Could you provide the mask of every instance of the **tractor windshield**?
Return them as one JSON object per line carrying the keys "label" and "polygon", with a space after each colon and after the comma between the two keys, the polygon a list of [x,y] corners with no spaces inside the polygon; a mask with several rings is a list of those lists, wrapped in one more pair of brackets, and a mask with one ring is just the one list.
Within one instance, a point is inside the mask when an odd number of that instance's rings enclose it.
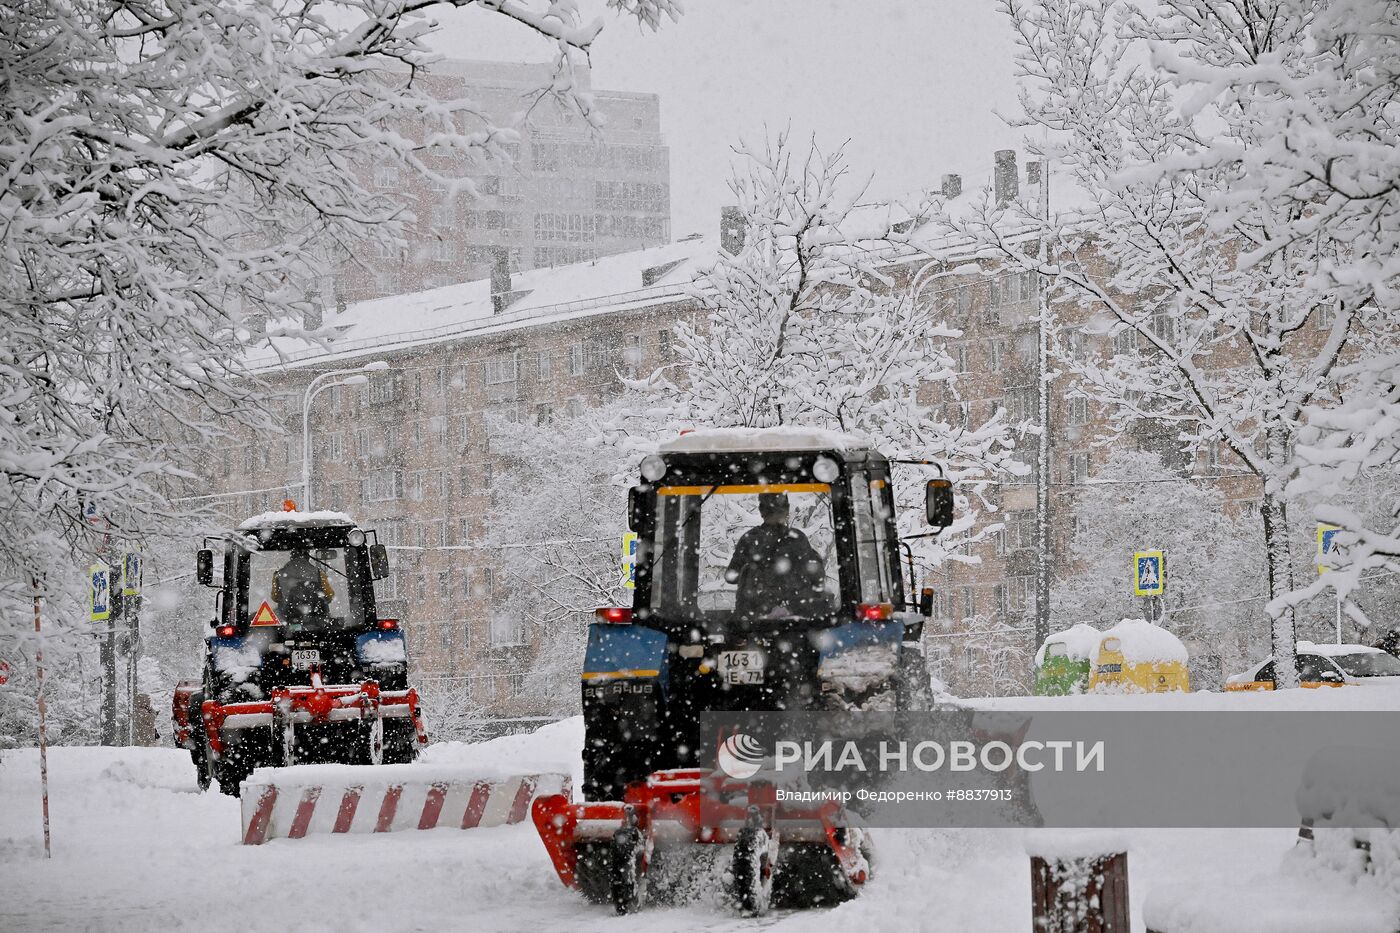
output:
{"label": "tractor windshield", "polygon": [[247,553],[247,620],[251,626],[284,624],[291,632],[341,629],[352,623],[351,590],[346,573],[346,557],[344,548],[300,548],[288,550],[258,550]]}
{"label": "tractor windshield", "polygon": [[814,482],[764,482],[732,485],[660,485],[657,490],[652,559],[652,606],[664,615],[782,619],[826,615],[835,610],[840,594],[830,484]]}

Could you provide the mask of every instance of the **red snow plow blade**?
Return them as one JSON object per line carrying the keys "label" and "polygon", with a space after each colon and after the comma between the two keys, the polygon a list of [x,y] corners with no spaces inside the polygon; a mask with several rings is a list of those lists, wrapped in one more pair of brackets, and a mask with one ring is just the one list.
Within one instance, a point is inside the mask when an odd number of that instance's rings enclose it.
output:
{"label": "red snow plow blade", "polygon": [[220,704],[213,700],[204,700],[201,709],[209,745],[216,755],[223,752],[222,731],[278,726],[290,733],[297,726],[319,723],[408,718],[412,723],[418,744],[427,744],[427,738],[421,715],[419,700],[415,688],[398,691],[382,691],[376,681],[366,681],[359,684],[327,685],[322,683],[319,673],[312,672],[310,686],[274,687],[269,700]]}
{"label": "red snow plow blade", "polygon": [[845,807],[831,799],[807,806],[777,799],[776,787],[764,781],[733,781],[720,772],[698,769],[658,771],[627,788],[621,801],[574,803],[560,794],[535,799],[531,816],[562,882],[596,901],[611,901],[619,913],[635,912],[648,898],[648,878],[657,849],[682,850],[688,845],[733,847],[733,853],[724,880],[729,898],[745,915],[765,913],[771,902],[783,907],[838,903],[853,896],[869,878],[868,841],[862,830],[848,826]]}

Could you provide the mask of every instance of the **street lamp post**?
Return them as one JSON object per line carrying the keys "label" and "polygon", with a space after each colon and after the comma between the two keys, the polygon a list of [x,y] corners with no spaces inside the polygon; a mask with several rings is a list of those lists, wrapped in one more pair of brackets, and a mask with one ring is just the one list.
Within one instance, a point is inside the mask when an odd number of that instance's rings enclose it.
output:
{"label": "street lamp post", "polygon": [[[309,419],[310,407],[314,398],[321,390],[335,386],[346,385],[364,385],[370,380],[364,373],[385,371],[391,367],[384,361],[374,361],[359,367],[329,371],[318,376],[308,385],[303,397],[303,423],[302,488],[302,508],[306,511],[312,511],[311,478],[311,457]],[[347,376],[348,378],[328,382],[335,376]]]}

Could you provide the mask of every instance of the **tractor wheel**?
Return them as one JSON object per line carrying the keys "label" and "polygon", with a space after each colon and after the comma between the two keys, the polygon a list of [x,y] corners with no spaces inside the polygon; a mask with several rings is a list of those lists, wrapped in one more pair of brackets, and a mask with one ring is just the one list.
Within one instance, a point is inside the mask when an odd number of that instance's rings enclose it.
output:
{"label": "tractor wheel", "polygon": [[624,826],[614,834],[611,847],[610,886],[611,900],[618,915],[633,913],[640,908],[645,898],[645,843],[641,830],[635,826]]}
{"label": "tractor wheel", "polygon": [[608,842],[581,842],[576,846],[577,857],[575,871],[575,882],[578,889],[589,902],[596,904],[606,904],[611,902],[611,882],[612,848]]}
{"label": "tractor wheel", "polygon": [[762,916],[769,908],[773,884],[774,870],[771,853],[771,840],[767,831],[760,827],[749,826],[741,830],[736,840],[728,880],[728,893],[742,914],[751,917]]}
{"label": "tractor wheel", "polygon": [[415,760],[418,748],[415,731],[412,722],[408,720],[391,720],[384,723],[384,744],[382,760],[384,764],[408,764]]}
{"label": "tractor wheel", "polygon": [[852,899],[857,893],[856,888],[846,876],[831,849],[824,843],[786,843],[782,846],[775,874],[775,883],[771,901],[773,906],[785,909],[806,909],[816,907],[831,907]]}
{"label": "tractor wheel", "polygon": [[201,792],[207,791],[210,787],[214,777],[214,767],[209,752],[206,739],[198,742],[190,752],[196,771],[197,784]]}

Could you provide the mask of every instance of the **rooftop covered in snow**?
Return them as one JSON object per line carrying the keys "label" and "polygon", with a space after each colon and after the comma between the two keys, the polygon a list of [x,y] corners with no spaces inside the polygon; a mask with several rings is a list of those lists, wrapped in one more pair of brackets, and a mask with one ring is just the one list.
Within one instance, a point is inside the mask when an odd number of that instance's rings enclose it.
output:
{"label": "rooftop covered in snow", "polygon": [[695,272],[716,255],[716,239],[699,237],[652,248],[624,253],[572,265],[526,271],[512,275],[510,292],[495,300],[490,279],[483,279],[418,292],[358,302],[341,311],[329,311],[323,324],[335,333],[329,348],[305,339],[273,338],[273,350],[262,350],[249,364],[261,370],[326,362],[471,336],[478,336],[682,299]]}
{"label": "rooftop covered in snow", "polygon": [[806,450],[850,450],[867,449],[874,446],[869,437],[809,427],[780,426],[767,428],[711,428],[691,431],[660,445],[661,452],[775,451]]}

